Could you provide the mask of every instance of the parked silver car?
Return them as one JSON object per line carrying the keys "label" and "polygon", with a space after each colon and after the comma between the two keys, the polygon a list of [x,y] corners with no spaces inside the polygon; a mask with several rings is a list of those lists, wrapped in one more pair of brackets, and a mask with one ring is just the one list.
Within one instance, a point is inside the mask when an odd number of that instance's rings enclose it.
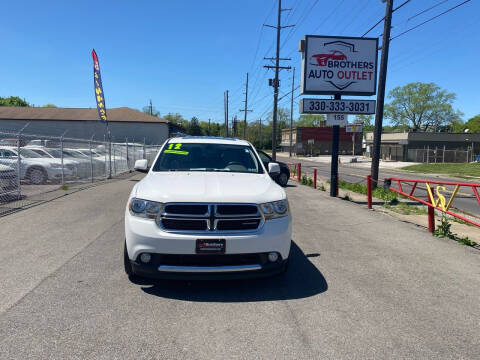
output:
{"label": "parked silver car", "polygon": [[0,164],[0,200],[1,202],[1,197],[13,192],[15,192],[18,188],[18,182],[17,173],[14,168],[4,165]]}
{"label": "parked silver car", "polygon": [[[20,150],[20,178],[23,180],[27,180],[32,184],[37,185],[46,183],[49,180],[60,180],[62,176],[62,166],[57,159],[44,158],[32,150],[22,147]],[[18,169],[18,149],[15,147],[0,147],[0,164],[6,165],[14,169]],[[73,177],[74,173],[73,169],[64,168],[63,174],[64,178],[69,178]]]}

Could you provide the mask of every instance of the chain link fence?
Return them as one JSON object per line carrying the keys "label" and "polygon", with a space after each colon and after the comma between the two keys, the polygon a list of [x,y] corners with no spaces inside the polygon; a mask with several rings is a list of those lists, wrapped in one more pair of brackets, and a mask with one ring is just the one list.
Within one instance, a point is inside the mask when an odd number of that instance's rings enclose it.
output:
{"label": "chain link fence", "polygon": [[425,148],[423,149],[408,149],[408,161],[412,162],[425,163],[466,163],[470,162],[477,161],[477,157],[471,149],[463,150],[447,150],[444,148]]}
{"label": "chain link fence", "polygon": [[66,190],[91,184],[133,171],[136,160],[147,159],[150,167],[161,145],[151,145],[111,140],[98,141],[93,139],[80,139],[64,137],[52,137],[23,133],[13,133],[0,130],[0,216],[46,198],[45,194],[60,190]]}

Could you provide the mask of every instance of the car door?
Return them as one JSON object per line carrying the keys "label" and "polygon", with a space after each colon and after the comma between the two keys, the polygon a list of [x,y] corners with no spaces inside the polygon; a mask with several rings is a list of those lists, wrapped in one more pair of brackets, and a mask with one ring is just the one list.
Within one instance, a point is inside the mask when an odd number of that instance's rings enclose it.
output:
{"label": "car door", "polygon": [[17,155],[12,151],[8,149],[0,149],[0,163],[11,167],[16,168],[17,164],[18,164]]}

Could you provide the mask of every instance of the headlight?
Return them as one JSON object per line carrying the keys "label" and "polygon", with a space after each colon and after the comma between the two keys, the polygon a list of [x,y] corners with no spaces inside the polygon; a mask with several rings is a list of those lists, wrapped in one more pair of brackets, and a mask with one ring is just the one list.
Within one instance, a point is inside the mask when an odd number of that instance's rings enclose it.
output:
{"label": "headlight", "polygon": [[131,214],[135,216],[143,217],[144,218],[155,219],[157,215],[161,210],[163,204],[161,203],[135,198],[132,198],[129,203],[129,209]]}
{"label": "headlight", "polygon": [[283,200],[260,204],[260,208],[266,220],[283,217],[288,215],[288,201],[289,200],[285,199]]}

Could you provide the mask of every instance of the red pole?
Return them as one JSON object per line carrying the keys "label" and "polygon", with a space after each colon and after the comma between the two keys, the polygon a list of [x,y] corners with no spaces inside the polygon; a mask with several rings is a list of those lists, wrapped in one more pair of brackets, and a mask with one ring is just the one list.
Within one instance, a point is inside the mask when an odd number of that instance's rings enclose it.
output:
{"label": "red pole", "polygon": [[368,209],[372,209],[372,194],[371,179],[371,175],[367,175],[367,205]]}
{"label": "red pole", "polygon": [[315,190],[317,187],[317,170],[315,167],[313,174],[313,186]]}
{"label": "red pole", "polygon": [[301,179],[301,163],[298,163],[297,166],[298,168],[297,179],[300,183]]}
{"label": "red pole", "polygon": [[434,207],[432,206],[428,206],[428,231],[431,233],[433,233],[435,229],[435,214]]}

